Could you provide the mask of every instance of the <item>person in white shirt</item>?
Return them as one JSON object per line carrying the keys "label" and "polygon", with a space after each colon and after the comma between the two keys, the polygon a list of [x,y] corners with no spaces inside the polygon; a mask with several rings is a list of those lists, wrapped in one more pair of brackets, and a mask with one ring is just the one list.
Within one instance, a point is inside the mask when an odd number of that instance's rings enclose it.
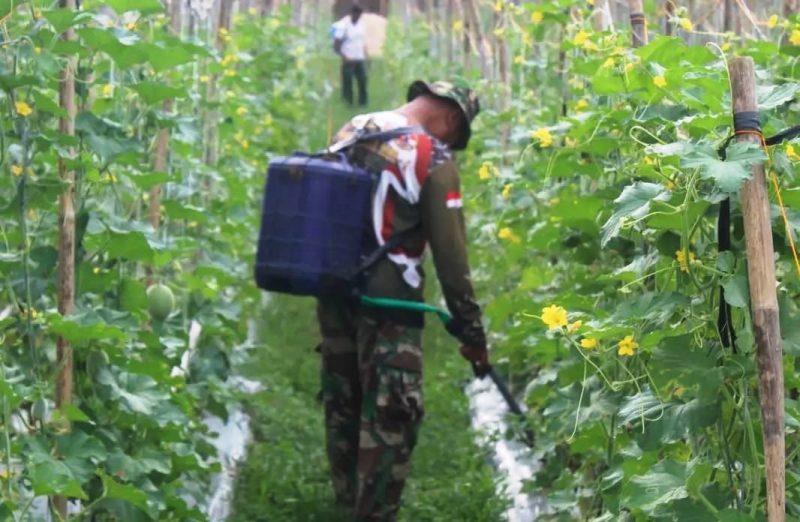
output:
{"label": "person in white shirt", "polygon": [[366,66],[367,52],[365,34],[365,28],[362,17],[363,10],[356,2],[351,9],[350,15],[337,22],[334,26],[334,48],[340,56],[342,61],[341,65],[342,95],[347,104],[353,105],[353,90],[352,85],[354,76],[358,86],[358,104],[364,107],[367,103],[367,81]]}

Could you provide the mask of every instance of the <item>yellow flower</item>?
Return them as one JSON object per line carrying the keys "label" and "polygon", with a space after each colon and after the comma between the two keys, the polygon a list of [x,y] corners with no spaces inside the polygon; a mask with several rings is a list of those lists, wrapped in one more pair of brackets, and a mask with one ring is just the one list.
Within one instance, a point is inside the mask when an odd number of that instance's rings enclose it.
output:
{"label": "yellow flower", "polygon": [[511,184],[506,184],[503,188],[501,194],[502,198],[506,200],[509,199],[512,186]]}
{"label": "yellow flower", "polygon": [[209,76],[204,74],[199,77],[199,81],[202,83],[206,83],[209,82],[210,78]]}
{"label": "yellow flower", "polygon": [[797,153],[794,148],[792,144],[788,144],[786,147],[785,151],[788,158],[793,161],[799,161],[800,159],[800,154]]}
{"label": "yellow flower", "polygon": [[502,227],[498,232],[498,236],[500,239],[512,241],[510,242],[517,244],[521,242],[520,238],[508,227]]}
{"label": "yellow flower", "polygon": [[590,106],[589,105],[588,101],[584,98],[577,101],[576,104],[575,109],[580,112],[588,108]]}
{"label": "yellow flower", "polygon": [[695,262],[696,258],[694,253],[690,251],[689,256],[688,262],[687,261],[685,253],[683,250],[678,250],[675,255],[681,271],[685,272],[689,272],[688,263],[691,263]]}
{"label": "yellow flower", "polygon": [[639,345],[634,339],[633,335],[627,335],[623,340],[619,341],[618,346],[618,355],[623,356],[634,356],[636,349],[638,349]]}
{"label": "yellow flower", "polygon": [[660,88],[664,88],[666,86],[667,82],[664,76],[662,75],[658,75],[653,78],[653,84],[658,87]]}
{"label": "yellow flower", "polygon": [[38,47],[34,47],[34,53],[37,54],[37,55],[42,53],[42,48],[37,46]]}
{"label": "yellow flower", "polygon": [[457,33],[463,31],[464,26],[462,21],[460,20],[454,20],[452,26],[453,31]]}
{"label": "yellow flower", "polygon": [[606,59],[602,65],[602,68],[610,68],[614,67],[616,62],[615,62],[614,58],[610,57]]}
{"label": "yellow flower", "polygon": [[569,324],[567,329],[568,333],[573,333],[580,329],[582,325],[582,320],[578,320],[574,322]]}
{"label": "yellow flower", "polygon": [[224,74],[226,75],[224,76],[232,77],[236,75],[236,71],[233,69],[225,69]]}
{"label": "yellow flower", "polygon": [[495,4],[494,5],[494,10],[497,12],[499,12],[503,10],[504,4],[504,0],[496,0]]}
{"label": "yellow flower", "polygon": [[588,350],[596,348],[598,345],[598,340],[595,338],[583,338],[580,342],[580,346],[584,349]]}
{"label": "yellow flower", "polygon": [[720,47],[723,52],[725,52],[729,51],[731,47],[731,43],[729,42],[724,42]]}
{"label": "yellow flower", "polygon": [[525,64],[524,63],[525,61],[525,57],[522,55],[516,55],[514,59],[514,64],[519,65]]}
{"label": "yellow flower", "polygon": [[624,67],[624,71],[626,74],[631,72],[634,69],[635,65],[635,64],[631,62],[627,62]]}
{"label": "yellow flower", "polygon": [[134,31],[136,28],[136,23],[134,22],[128,22],[125,27],[129,31]]}
{"label": "yellow flower", "polygon": [[529,33],[526,32],[522,34],[523,41],[523,45],[526,47],[530,47],[534,41]]}
{"label": "yellow flower", "polygon": [[543,148],[550,147],[553,143],[553,137],[549,129],[545,128],[539,128],[531,133],[531,137],[539,141],[539,145]]}
{"label": "yellow flower", "polygon": [[676,188],[676,184],[671,180],[667,180],[665,184],[665,187],[669,190],[671,191],[675,189]]}
{"label": "yellow flower", "polygon": [[223,40],[228,40],[230,37],[229,31],[226,28],[222,27],[218,29],[218,33],[219,37]]}
{"label": "yellow flower", "polygon": [[796,46],[800,45],[800,29],[794,29],[791,33],[789,40],[791,44]]}
{"label": "yellow flower", "polygon": [[488,162],[484,162],[479,169],[478,174],[480,180],[485,181],[492,177],[493,168],[492,164]]}
{"label": "yellow flower", "polygon": [[114,88],[115,87],[111,84],[105,84],[102,88],[102,96],[106,98],[109,98],[113,96]]}
{"label": "yellow flower", "polygon": [[577,78],[571,78],[568,80],[568,84],[572,87],[577,90],[582,90],[584,89],[584,85],[583,81]]}
{"label": "yellow flower", "polygon": [[554,330],[568,325],[567,311],[563,307],[555,305],[551,305],[542,309],[541,319],[550,330]]}
{"label": "yellow flower", "polygon": [[577,46],[582,46],[588,39],[590,35],[591,34],[583,30],[580,30],[575,36],[573,40],[573,43]]}
{"label": "yellow flower", "polygon": [[599,51],[599,48],[596,43],[590,40],[588,40],[583,43],[582,47],[584,50],[591,51]]}
{"label": "yellow flower", "polygon": [[505,33],[505,28],[501,27],[497,27],[493,32],[494,35],[499,38],[503,37],[503,36]]}
{"label": "yellow flower", "polygon": [[228,67],[228,66],[236,61],[235,55],[231,54],[229,54],[224,56],[220,62],[220,64],[224,67]]}
{"label": "yellow flower", "polygon": [[777,15],[773,14],[768,20],[767,23],[767,27],[771,29],[776,27],[778,23],[779,19]]}
{"label": "yellow flower", "polygon": [[37,20],[41,18],[42,16],[42,12],[40,8],[35,8],[37,9],[34,9],[33,17]]}
{"label": "yellow flower", "polygon": [[11,174],[17,177],[22,175],[23,171],[23,167],[19,165],[12,165],[11,168]]}
{"label": "yellow flower", "polygon": [[685,18],[681,18],[679,23],[682,29],[686,31],[690,32],[694,30],[694,26],[691,20],[687,18],[683,17]]}
{"label": "yellow flower", "polygon": [[15,101],[15,107],[16,111],[19,116],[26,117],[30,115],[33,111],[31,107],[27,103],[23,101]]}
{"label": "yellow flower", "polygon": [[531,22],[534,24],[539,24],[543,19],[543,13],[539,11],[533,11],[531,15]]}
{"label": "yellow flower", "polygon": [[595,0],[587,0],[587,2],[590,6],[594,6],[595,4]]}

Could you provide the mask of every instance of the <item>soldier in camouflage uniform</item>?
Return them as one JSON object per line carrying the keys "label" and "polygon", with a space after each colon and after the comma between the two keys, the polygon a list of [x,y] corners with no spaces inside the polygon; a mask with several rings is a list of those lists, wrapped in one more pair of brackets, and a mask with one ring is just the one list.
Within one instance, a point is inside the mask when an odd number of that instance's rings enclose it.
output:
{"label": "soldier in camouflage uniform", "polygon": [[[485,335],[470,279],[458,172],[450,151],[465,149],[471,135],[470,124],[479,111],[478,99],[467,86],[443,81],[428,83],[417,81],[409,88],[407,104],[395,110],[357,116],[336,135],[334,142],[343,141],[361,129],[378,132],[414,125],[424,130],[384,142],[362,142],[352,152],[352,161],[365,167],[377,177],[371,220],[376,248],[399,231],[415,228],[415,232],[374,266],[367,275],[362,291],[368,296],[423,301],[424,274],[422,268],[422,255],[429,245],[446,303],[461,334],[461,354],[480,369],[488,364]],[[419,426],[424,414],[422,388],[422,313],[410,311],[362,307],[345,299],[319,300],[318,315],[322,337],[322,395],[325,411],[327,446],[337,501],[352,510],[356,521],[395,521]]]}

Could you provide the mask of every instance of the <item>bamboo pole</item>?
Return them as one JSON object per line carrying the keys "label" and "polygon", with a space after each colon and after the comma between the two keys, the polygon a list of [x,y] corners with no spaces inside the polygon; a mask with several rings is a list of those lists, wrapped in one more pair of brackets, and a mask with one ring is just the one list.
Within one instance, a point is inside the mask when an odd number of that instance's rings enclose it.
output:
{"label": "bamboo pole", "polygon": [[798,0],[784,0],[783,5],[783,16],[787,18],[794,14],[800,9]]}
{"label": "bamboo pole", "polygon": [[476,0],[463,0],[463,4],[465,11],[465,16],[469,21],[470,32],[472,40],[477,49],[480,60],[482,74],[484,78],[488,78],[492,73],[493,64],[492,63],[492,51],[491,46],[482,28],[480,14]]}
{"label": "bamboo pole", "polygon": [[632,32],[632,47],[640,47],[648,43],[648,35],[646,22],[646,18],[644,13],[643,0],[629,0],[631,26]]}
{"label": "bamboo pole", "polygon": [[671,20],[674,15],[675,4],[674,4],[673,0],[664,0],[664,34],[667,36],[671,36],[673,33],[673,25]]}
{"label": "bamboo pole", "polygon": [[594,31],[603,32],[610,30],[613,26],[613,22],[609,5],[608,0],[596,0],[594,6],[592,13],[592,18]]}
{"label": "bamboo pole", "polygon": [[[60,156],[58,160],[59,177],[67,185],[59,197],[58,274],[58,312],[64,316],[73,314],[75,307],[75,245],[74,172],[67,166],[67,158]],[[74,136],[76,108],[75,99],[75,73],[77,66],[77,59],[73,54],[65,59],[59,82],[59,96],[60,106],[67,114],[59,119],[59,132],[65,136]],[[56,407],[60,409],[71,403],[73,392],[73,351],[68,341],[62,337],[57,338],[57,362],[58,368],[55,397]],[[58,496],[53,498],[53,508],[59,516],[65,519],[67,515],[67,497]],[[76,8],[75,0],[59,0],[59,8],[73,12]],[[75,30],[69,27],[61,36],[63,41],[75,41]],[[74,154],[74,150],[69,149],[67,153],[70,157]]]}
{"label": "bamboo pole", "polygon": [[[168,128],[164,127],[158,131],[154,155],[152,164],[154,172],[165,172],[167,168],[167,158],[170,132]],[[156,185],[150,189],[149,211],[148,214],[150,223],[155,230],[159,229],[161,221],[161,199],[162,185]],[[170,28],[173,35],[180,36],[181,26],[181,0],[171,0],[169,8],[170,16]],[[170,114],[173,110],[174,104],[174,100],[168,99],[162,103],[162,110],[164,114]]]}
{"label": "bamboo pole", "polygon": [[[211,25],[214,29],[213,35],[215,48],[221,52],[225,49],[226,35],[230,30],[231,14],[233,0],[219,0],[219,7],[217,23]],[[215,108],[208,112],[206,135],[206,144],[205,165],[214,166],[217,164],[219,152],[218,135],[217,126],[218,128],[219,110]],[[209,101],[216,102],[219,95],[217,83],[219,79],[218,74],[214,74],[210,79],[207,93]]]}
{"label": "bamboo pole", "polygon": [[447,0],[445,8],[446,9],[445,16],[445,26],[443,29],[444,37],[446,41],[446,48],[447,62],[450,67],[453,63],[454,57],[454,48],[452,31],[454,18],[454,4],[455,0]]}
{"label": "bamboo pole", "polygon": [[[757,356],[759,371],[759,396],[762,413],[762,425],[765,460],[768,516],[769,522],[783,522],[785,518],[785,445],[783,429],[784,421],[784,393],[782,355],[771,222],[770,208],[763,164],[755,164],[752,168],[752,179],[744,183],[742,190],[742,210],[744,222],[751,311],[756,340]],[[758,111],[753,58],[749,57],[742,57],[731,60],[730,72],[734,113]],[[738,134],[737,141],[748,141],[761,144],[760,138],[752,134]]]}

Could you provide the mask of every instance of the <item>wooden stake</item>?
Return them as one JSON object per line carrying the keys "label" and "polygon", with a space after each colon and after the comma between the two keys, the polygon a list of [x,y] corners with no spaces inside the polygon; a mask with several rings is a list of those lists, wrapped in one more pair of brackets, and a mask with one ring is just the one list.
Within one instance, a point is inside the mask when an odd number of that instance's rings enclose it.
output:
{"label": "wooden stake", "polygon": [[[167,168],[167,159],[169,139],[169,129],[165,127],[158,131],[153,161],[153,170],[156,172],[166,172]],[[149,213],[148,211],[149,220],[154,229],[159,230],[161,219],[161,206],[160,202],[162,189],[161,185],[156,185],[150,189]],[[174,36],[180,36],[181,26],[181,0],[171,0],[170,11],[170,27],[171,31]],[[168,114],[172,112],[174,104],[174,100],[168,99],[163,102],[162,108],[163,114]]]}
{"label": "wooden stake", "polygon": [[444,36],[446,40],[446,46],[447,62],[450,67],[453,63],[454,57],[454,47],[452,30],[453,26],[455,5],[454,4],[455,0],[447,0],[445,18]]}
{"label": "wooden stake", "polygon": [[665,0],[664,3],[664,34],[667,36],[671,36],[673,32],[673,25],[671,20],[674,15],[674,10],[675,6],[672,0]]}
{"label": "wooden stake", "polygon": [[646,22],[646,18],[644,13],[643,0],[629,0],[631,26],[632,30],[632,46],[635,48],[648,44],[648,35]]}
{"label": "wooden stake", "polygon": [[[742,190],[742,209],[744,221],[752,319],[755,331],[759,377],[759,396],[762,413],[762,424],[765,459],[768,516],[769,522],[783,522],[785,518],[785,465],[783,368],[770,209],[763,163],[752,166],[752,179],[744,183]],[[753,58],[749,57],[742,57],[731,60],[730,69],[734,113],[758,111]],[[739,134],[736,139],[762,144],[759,137],[751,134]]]}
{"label": "wooden stake", "polygon": [[593,27],[597,32],[604,32],[611,29],[613,25],[613,21],[611,16],[610,7],[607,0],[596,0],[594,6],[592,13]]}
{"label": "wooden stake", "polygon": [[469,25],[471,32],[471,38],[478,51],[481,67],[481,71],[484,78],[490,78],[492,74],[493,64],[493,54],[491,46],[482,28],[480,14],[476,0],[464,0],[463,3],[465,11],[465,17],[470,21]]}
{"label": "wooden stake", "polygon": [[[68,158],[58,157],[58,170],[61,180],[66,183],[66,187],[59,197],[58,274],[58,312],[64,316],[74,314],[75,305],[75,242],[74,173],[66,164]],[[74,136],[76,108],[75,97],[75,73],[77,66],[77,59],[73,54],[66,58],[59,82],[59,94],[60,106],[67,114],[59,119],[59,132],[65,136]],[[68,341],[62,337],[57,338],[57,361],[58,369],[55,394],[56,408],[61,409],[72,402],[73,391],[73,355],[72,348]],[[57,496],[52,499],[54,509],[62,518],[67,519],[67,501],[65,497]],[[75,0],[59,0],[59,5],[63,10],[72,11],[76,9]],[[70,27],[60,37],[65,41],[75,41],[75,31]],[[67,155],[74,156],[74,150],[69,149]]]}

